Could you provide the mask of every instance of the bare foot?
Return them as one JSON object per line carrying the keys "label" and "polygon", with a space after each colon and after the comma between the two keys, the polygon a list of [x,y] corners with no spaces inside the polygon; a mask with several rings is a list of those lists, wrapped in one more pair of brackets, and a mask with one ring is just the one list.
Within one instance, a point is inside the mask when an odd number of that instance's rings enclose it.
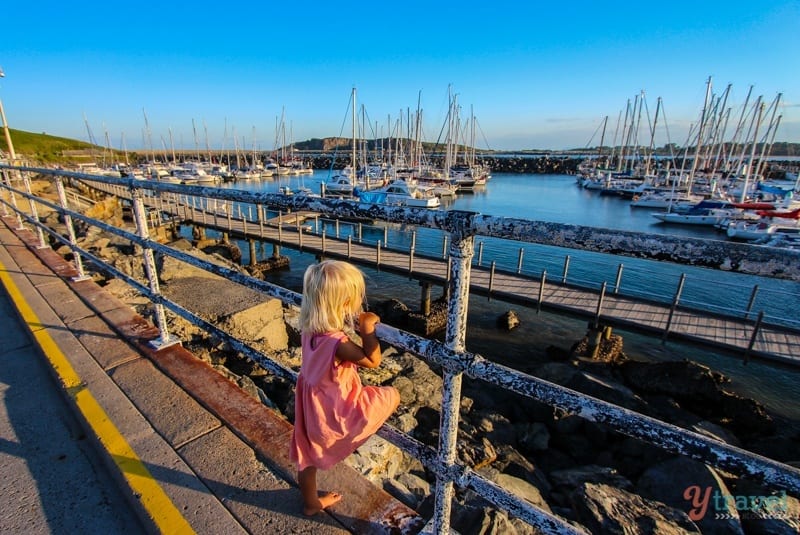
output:
{"label": "bare foot", "polygon": [[308,516],[311,516],[341,501],[342,495],[336,492],[329,492],[319,497],[318,503],[311,507],[306,506],[303,510],[304,514]]}

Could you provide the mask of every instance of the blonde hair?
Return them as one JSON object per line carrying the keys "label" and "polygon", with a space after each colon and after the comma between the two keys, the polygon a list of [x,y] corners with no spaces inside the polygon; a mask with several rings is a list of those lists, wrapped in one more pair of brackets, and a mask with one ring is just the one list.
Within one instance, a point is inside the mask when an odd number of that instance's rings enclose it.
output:
{"label": "blonde hair", "polygon": [[308,267],[305,271],[303,285],[303,294],[299,319],[301,332],[314,334],[344,330],[345,324],[352,320],[353,316],[360,312],[365,294],[365,283],[363,273],[354,266],[346,262],[333,260],[327,260]]}

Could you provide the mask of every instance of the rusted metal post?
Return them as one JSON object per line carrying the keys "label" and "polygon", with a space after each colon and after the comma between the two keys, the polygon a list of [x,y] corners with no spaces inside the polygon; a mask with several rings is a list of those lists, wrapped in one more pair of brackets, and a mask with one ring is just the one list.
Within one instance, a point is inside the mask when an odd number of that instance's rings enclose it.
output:
{"label": "rusted metal post", "polygon": [[538,297],[537,306],[537,315],[541,310],[541,306],[543,299],[544,289],[546,281],[547,271],[543,269],[540,281],[539,293]]}
{"label": "rusted metal post", "polygon": [[567,278],[569,267],[570,261],[570,257],[568,254],[565,258],[562,277],[562,284],[566,284]]}
{"label": "rusted metal post", "polygon": [[[155,302],[154,307],[156,322],[160,332],[160,338],[148,342],[157,349],[161,349],[165,347],[180,343],[179,339],[170,336],[163,305],[161,303]],[[149,240],[149,234],[147,223],[146,212],[142,198],[138,189],[131,189],[131,194],[133,213],[139,237],[145,240]],[[144,245],[143,252],[144,266],[151,292],[157,296],[161,296],[158,280],[155,261],[152,249]]]}
{"label": "rusted metal post", "polygon": [[601,314],[607,287],[607,283],[604,281],[601,286],[601,288],[596,310],[595,319],[595,324],[599,326]]}
{"label": "rusted metal post", "polygon": [[524,252],[524,248],[520,248],[519,251],[518,256],[518,260],[517,273],[520,274],[522,270]]}
{"label": "rusted metal post", "polygon": [[249,265],[254,267],[257,263],[256,241],[252,238],[248,240],[249,246],[250,260]]}
{"label": "rusted metal post", "polygon": [[303,238],[302,234],[302,230],[300,222],[299,213],[295,213],[295,222],[296,230],[298,234],[298,243],[301,250],[302,248]]}
{"label": "rusted metal post", "polygon": [[420,307],[423,315],[428,316],[431,310],[431,296],[432,284],[429,282],[421,282],[420,284],[422,288],[421,293],[421,303]]}
{"label": "rusted metal post", "polygon": [[489,283],[488,288],[488,294],[490,300],[491,298],[491,294],[493,290],[493,285],[495,273],[496,263],[496,261],[492,261],[490,269]]}
{"label": "rusted metal post", "polygon": [[[459,353],[465,351],[466,332],[470,281],[470,265],[474,250],[474,236],[454,233],[449,256],[454,259],[451,265],[452,275],[449,282],[448,313],[445,337],[445,344],[451,350]],[[442,464],[449,467],[455,463],[456,457],[457,434],[463,372],[444,367],[438,459]],[[443,535],[450,533],[450,515],[452,507],[453,481],[443,476],[437,476],[434,516],[434,534]]]}
{"label": "rusted metal post", "polygon": [[[90,279],[85,274],[81,257],[73,248],[74,263],[78,275],[71,280],[75,281],[80,281]],[[65,210],[69,209],[65,190],[62,177],[56,177],[55,181],[58,195],[61,206]],[[64,220],[68,233],[69,242],[71,246],[76,247],[76,236],[72,219],[69,214],[64,213]]]}
{"label": "rusted metal post", "polygon": [[744,356],[744,364],[747,364],[749,361],[749,356],[755,344],[756,340],[761,324],[763,320],[764,314],[763,309],[758,315],[746,350]]}
{"label": "rusted metal post", "polygon": [[620,287],[623,270],[624,265],[621,262],[618,267],[614,288],[614,294],[618,293]]}
{"label": "rusted metal post", "polygon": [[[22,175],[26,193],[29,195],[30,217],[37,223],[40,223],[36,206],[32,193],[30,182],[29,174],[25,171]],[[36,226],[36,230],[39,241],[38,249],[44,249],[49,247],[46,242],[42,228],[37,224]]]}
{"label": "rusted metal post", "polygon": [[747,307],[745,314],[745,319],[748,318],[754,304],[757,295],[759,290],[759,286],[757,283],[753,288]]}
{"label": "rusted metal post", "polygon": [[682,274],[680,278],[672,304],[669,311],[667,322],[662,337],[662,343],[666,342],[669,332],[675,311],[679,303],[681,295],[685,282],[686,275]]}

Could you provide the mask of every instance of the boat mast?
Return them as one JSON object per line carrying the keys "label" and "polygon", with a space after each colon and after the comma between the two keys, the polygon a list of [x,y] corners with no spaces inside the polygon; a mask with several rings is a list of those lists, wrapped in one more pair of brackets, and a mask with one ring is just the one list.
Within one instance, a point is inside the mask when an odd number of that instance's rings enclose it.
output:
{"label": "boat mast", "polygon": [[[172,155],[172,159],[173,165],[177,162],[175,153],[173,136],[171,127],[168,128],[168,129],[170,141],[170,146]],[[165,149],[165,161],[166,159],[166,147]]]}
{"label": "boat mast", "polygon": [[757,105],[758,109],[757,115],[755,119],[753,139],[749,164],[746,171],[744,183],[740,197],[740,202],[745,202],[751,172],[754,162],[755,154],[757,143],[759,126],[764,109],[764,104],[759,96]]}
{"label": "boat mast", "polygon": [[601,138],[600,143],[598,149],[598,166],[602,157],[602,153],[604,142],[605,135],[608,121],[608,115],[605,115],[603,122],[603,126],[601,134]]}
{"label": "boat mast", "polygon": [[652,156],[655,150],[655,135],[657,123],[662,101],[662,97],[657,97],[657,106],[651,130],[650,144],[648,153],[645,162],[645,180],[649,174],[650,176],[650,168]]}
{"label": "boat mast", "polygon": [[148,144],[150,149],[152,162],[155,163],[155,155],[152,141],[152,137],[147,116],[145,112],[144,107],[142,110],[144,118],[145,126],[145,132]]}
{"label": "boat mast", "polygon": [[355,185],[357,164],[356,159],[356,149],[357,151],[356,142],[356,130],[357,126],[356,119],[356,89],[354,86],[352,89],[352,137],[351,160],[351,168],[350,181],[352,185]]}
{"label": "boat mast", "polygon": [[707,109],[711,92],[712,78],[709,76],[707,83],[705,99],[698,128],[697,138],[697,142],[691,168],[690,169],[688,181],[689,185],[689,190],[691,193],[691,188],[693,183],[695,174],[698,166],[703,139],[703,131]]}

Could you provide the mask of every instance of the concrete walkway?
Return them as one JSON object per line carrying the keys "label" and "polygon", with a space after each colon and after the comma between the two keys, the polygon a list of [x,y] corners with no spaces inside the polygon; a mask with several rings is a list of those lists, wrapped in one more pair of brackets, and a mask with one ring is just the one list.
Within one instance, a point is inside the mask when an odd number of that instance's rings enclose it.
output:
{"label": "concrete walkway", "polygon": [[50,249],[38,249],[32,232],[15,230],[16,220],[5,218],[0,226],[0,308],[0,404],[0,532],[53,533],[268,533],[416,533],[422,526],[422,518],[343,464],[320,474],[320,488],[335,488],[346,496],[333,513],[304,517],[287,447],[292,425],[178,345],[155,351],[148,342],[159,335],[152,325],[91,281],[74,281],[75,269]]}

